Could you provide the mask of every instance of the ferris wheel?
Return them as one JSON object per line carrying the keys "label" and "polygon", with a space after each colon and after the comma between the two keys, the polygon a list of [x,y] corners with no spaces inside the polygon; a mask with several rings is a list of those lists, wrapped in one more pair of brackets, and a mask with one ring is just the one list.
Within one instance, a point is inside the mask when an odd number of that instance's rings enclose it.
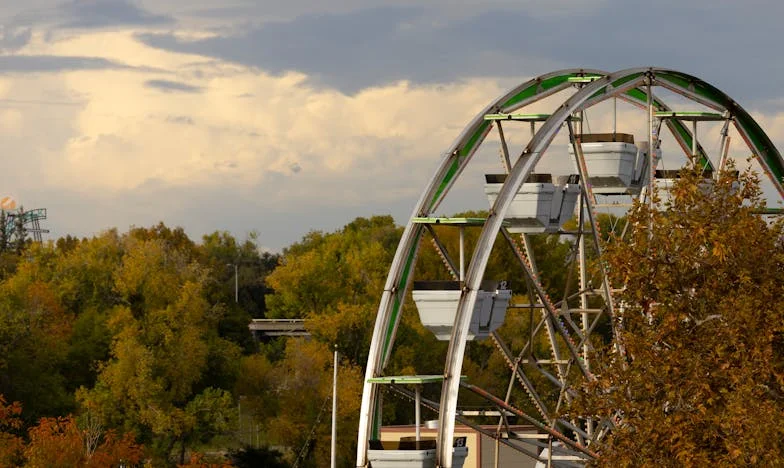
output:
{"label": "ferris wheel", "polygon": [[[357,466],[462,466],[465,449],[454,442],[456,423],[464,424],[536,460],[559,466],[581,465],[598,456],[592,445],[612,431],[612,421],[563,418],[558,410],[570,402],[570,388],[596,378],[591,368],[591,336],[605,323],[614,337],[621,307],[600,260],[602,242],[598,217],[603,213],[618,216],[636,200],[653,205],[655,187],[665,192],[677,169],[686,163],[699,164],[705,178],[713,178],[735,154],[747,156],[769,180],[767,188],[775,199],[784,198],[784,159],[757,122],[728,95],[699,78],[670,69],[638,68],[610,73],[598,70],[574,69],[557,71],[526,81],[492,102],[473,119],[444,154],[415,207],[400,240],[380,302],[368,358],[358,431]],[[405,302],[411,297],[422,324],[440,340],[449,341],[442,375],[386,375]],[[508,394],[497,396],[471,383],[472,377],[461,374],[468,341],[489,339],[508,366],[510,388],[518,386],[529,400],[525,411],[511,404]],[[382,389],[391,389],[416,401],[416,445],[404,457],[380,443]],[[553,293],[543,282],[532,243],[535,235],[560,235],[572,248],[566,261],[576,271],[576,288]],[[484,194],[489,210],[487,217],[448,218],[434,215],[461,177],[472,177],[489,166],[490,159],[497,169],[485,174]],[[498,410],[499,427],[512,415],[536,429],[533,436],[513,438],[513,431],[487,431],[460,408],[460,395],[480,397]],[[492,251],[498,243],[507,245],[516,260],[517,274],[525,290],[511,291],[507,282],[484,277]],[[414,278],[417,258],[429,238],[453,281]],[[497,332],[511,309],[522,310],[531,317],[515,333],[524,338],[515,348]],[[421,406],[439,414],[435,445],[419,444]],[[458,252],[450,251],[438,237],[448,227],[459,231]],[[423,398],[419,388],[428,383],[441,387],[439,400]],[[464,232],[472,228],[480,231],[467,260]],[[546,343],[547,352],[535,351],[535,343]],[[566,228],[568,220],[576,217],[576,228]],[[549,395],[558,395],[555,405]]]}

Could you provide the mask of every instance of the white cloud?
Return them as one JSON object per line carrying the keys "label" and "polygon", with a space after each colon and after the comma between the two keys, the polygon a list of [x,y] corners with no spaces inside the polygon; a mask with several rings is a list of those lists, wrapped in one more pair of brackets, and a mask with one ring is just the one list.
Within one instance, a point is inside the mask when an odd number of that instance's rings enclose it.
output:
{"label": "white cloud", "polygon": [[[435,2],[409,26],[425,34],[451,24],[459,38],[466,35],[455,19],[484,14],[467,40],[478,53],[466,62],[460,49],[443,59],[449,70],[395,53],[396,45],[380,44],[401,61],[386,64],[411,80],[370,80],[374,86],[353,88],[350,95],[324,85],[317,64],[305,73],[295,66],[265,68],[263,61],[240,65],[222,59],[150,47],[136,40],[137,29],[45,32],[34,28],[29,42],[14,53],[29,56],[103,59],[87,69],[76,61],[66,71],[0,75],[0,135],[3,139],[6,169],[0,172],[0,193],[14,193],[23,204],[51,207],[49,225],[55,235],[88,234],[111,226],[146,225],[160,220],[184,226],[193,236],[216,229],[230,229],[240,235],[252,229],[261,230],[263,243],[280,249],[309,228],[332,229],[357,216],[392,212],[403,223],[444,151],[471,118],[510,84],[509,74],[542,71],[543,58],[534,64],[496,44],[519,51],[509,38],[525,41],[524,31],[486,29],[505,16],[498,8],[521,12],[510,21],[529,16],[580,15],[608,2],[600,0],[590,3],[562,0],[557,3],[532,0],[522,5],[503,0],[479,7],[467,0],[456,3]],[[385,4],[354,1],[318,4],[297,0],[268,7],[261,2],[234,2],[235,12],[243,12],[242,23],[323,13],[339,14]],[[181,19],[194,9],[216,7],[214,0],[166,1],[135,3],[155,15],[172,15]],[[780,104],[759,112],[759,121],[777,143],[784,142],[784,112],[779,112]],[[199,22],[185,21],[188,30],[177,24],[170,33],[182,40],[216,37],[217,32],[198,28]],[[471,194],[476,195],[476,206],[454,205],[455,209],[485,207],[480,175],[471,174]],[[349,75],[362,68],[375,69],[375,62],[360,63],[349,53],[338,66]],[[641,113],[623,109],[618,120],[635,129],[645,123]],[[482,152],[480,165],[498,164],[493,142]],[[434,71],[437,80],[411,77],[419,67]],[[591,126],[608,127],[609,115],[591,115]],[[242,30],[236,15],[215,19]],[[549,67],[564,57],[543,49]],[[303,64],[317,53],[304,41]],[[581,56],[587,66],[600,57]],[[580,53],[566,37],[569,52]],[[514,142],[524,144],[525,128]],[[43,0],[31,0],[30,5],[47,6]],[[454,46],[451,36],[444,41],[451,51]],[[418,41],[401,45],[417,50]],[[610,47],[601,57],[614,56]]]}
{"label": "white cloud", "polygon": [[[131,54],[135,65],[154,65],[154,69],[75,70],[53,74],[24,74],[0,79],[0,98],[39,99],[42,95],[77,104],[54,107],[42,103],[20,104],[0,113],[0,131],[15,135],[6,148],[20,155],[11,158],[13,170],[0,175],[0,183],[22,196],[38,200],[38,193],[70,192],[73,200],[116,201],[109,219],[97,219],[100,210],[70,207],[84,219],[83,229],[101,230],[126,212],[128,224],[145,224],[139,219],[139,201],[164,192],[168,197],[180,190],[185,198],[199,191],[206,193],[234,193],[253,198],[256,207],[295,213],[317,205],[344,210],[347,220],[364,213],[385,212],[390,206],[411,205],[445,149],[461,128],[486,102],[504,91],[496,80],[485,79],[438,85],[415,85],[405,81],[363,90],[350,97],[336,90],[312,87],[303,73],[270,75],[254,69],[153,49],[133,42],[130,35],[97,32],[51,43],[34,42],[25,53],[95,56],[118,61]],[[157,213],[166,220],[183,202],[173,198],[154,203],[147,216]],[[195,92],[164,92],[147,84],[152,80],[187,83]]]}

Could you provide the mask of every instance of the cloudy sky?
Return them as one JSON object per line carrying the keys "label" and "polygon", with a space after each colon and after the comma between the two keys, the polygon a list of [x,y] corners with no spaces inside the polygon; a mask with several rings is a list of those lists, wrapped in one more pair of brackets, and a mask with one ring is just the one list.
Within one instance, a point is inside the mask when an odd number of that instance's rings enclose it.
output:
{"label": "cloudy sky", "polygon": [[160,221],[184,227],[193,238],[215,230],[228,230],[241,237],[258,230],[262,246],[278,250],[295,241],[311,229],[332,230],[359,216],[390,213],[403,224],[441,155],[471,117],[499,94],[526,78],[560,68],[585,67],[613,70],[650,65],[674,68],[706,79],[731,95],[756,116],[779,146],[784,142],[784,55],[778,38],[784,3],[777,0],[661,0],[653,3],[634,0],[431,0],[427,2],[404,0],[29,0],[0,2],[0,137],[4,162],[0,175],[0,195],[12,195],[27,208],[48,207],[50,239],[68,234],[89,235],[110,227],[146,226]]}

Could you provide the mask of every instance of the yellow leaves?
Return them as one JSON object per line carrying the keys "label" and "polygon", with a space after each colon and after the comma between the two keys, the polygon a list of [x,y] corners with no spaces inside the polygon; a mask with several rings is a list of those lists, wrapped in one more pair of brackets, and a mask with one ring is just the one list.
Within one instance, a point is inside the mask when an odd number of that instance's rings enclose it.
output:
{"label": "yellow leaves", "polygon": [[205,280],[205,272],[189,259],[187,252],[171,248],[164,240],[156,239],[141,241],[129,237],[126,241],[126,251],[122,258],[122,265],[116,270],[114,275],[115,287],[125,300],[132,302],[143,299],[145,304],[151,307],[162,307],[176,300],[179,288],[188,280],[201,283]]}
{"label": "yellow leaves", "polygon": [[[735,466],[759,463],[776,466],[784,459],[784,430],[769,424],[784,417],[784,403],[765,385],[778,385],[772,338],[784,328],[784,312],[777,297],[784,288],[782,276],[782,226],[764,224],[742,204],[755,202],[732,196],[732,183],[717,183],[713,190],[701,190],[698,176],[683,177],[673,209],[654,214],[653,232],[649,230],[648,215],[644,209],[630,213],[631,237],[628,244],[614,243],[607,250],[607,260],[615,279],[626,283],[619,298],[626,306],[621,336],[632,361],[619,362],[612,353],[606,353],[600,383],[587,391],[585,407],[621,409],[632,431],[619,431],[600,448],[606,456],[602,462],[610,466],[653,466],[676,463],[681,466]],[[649,315],[639,312],[654,303],[659,305]],[[753,183],[741,176],[741,184]]]}
{"label": "yellow leaves", "polygon": [[721,262],[725,261],[730,251],[728,246],[717,242],[713,244],[712,255],[718,258]]}
{"label": "yellow leaves", "polygon": [[52,267],[54,281],[57,285],[57,292],[66,307],[80,308],[85,306],[102,307],[112,300],[113,273],[122,256],[122,248],[119,237],[115,231],[108,231],[97,237],[79,243],[71,250],[58,249],[59,257]]}
{"label": "yellow leaves", "polygon": [[[242,387],[246,392],[242,405],[248,404],[255,409],[254,414],[262,417],[274,412],[275,417],[266,419],[266,429],[272,443],[295,446],[302,446],[319,415],[325,418],[332,392],[333,354],[331,347],[317,341],[291,338],[287,341],[285,357],[273,365],[260,358],[245,358],[249,361],[242,368],[255,371],[254,377],[261,381],[253,383],[250,378],[241,378]],[[339,391],[337,397],[339,428],[338,444],[341,453],[348,453],[355,441],[356,425],[363,385],[363,373],[361,368],[353,365],[341,356],[338,369]],[[318,442],[314,447],[316,460],[328,459],[329,441],[329,425],[321,424],[316,427]],[[277,408],[258,407],[266,401]]]}
{"label": "yellow leaves", "polygon": [[[31,420],[42,414],[62,414],[64,408],[74,407],[73,395],[68,393],[72,387],[83,386],[75,392],[81,407],[98,416],[106,426],[134,430],[156,440],[156,446],[167,446],[176,433],[186,445],[207,436],[195,432],[226,427],[225,404],[235,408],[228,394],[203,393],[211,385],[231,386],[239,367],[240,351],[235,344],[220,338],[217,325],[226,310],[209,302],[217,295],[207,279],[204,264],[213,258],[190,242],[181,230],[170,231],[162,225],[151,230],[135,229],[125,236],[112,231],[75,243],[31,247],[19,264],[19,269],[0,283],[0,363],[2,390],[13,399],[24,399],[26,413]],[[46,466],[86,466],[84,462],[63,459]],[[216,417],[207,422],[195,413],[204,409]],[[0,435],[0,446],[10,446],[13,441]],[[64,428],[67,422],[55,421],[50,427]],[[0,447],[0,466],[12,465],[5,460]],[[102,466],[116,465],[106,457]],[[244,332],[245,322],[237,325]]]}
{"label": "yellow leaves", "polygon": [[260,420],[265,420],[273,416],[277,411],[277,380],[273,374],[274,366],[264,354],[255,354],[248,356],[241,357],[240,370],[234,391],[236,395],[240,395],[242,399],[240,403],[242,407],[249,408],[254,415]]}
{"label": "yellow leaves", "polygon": [[[214,356],[216,373],[226,371],[226,376],[234,375],[229,369],[237,363],[239,355],[236,345],[224,341],[217,337],[215,326],[219,318],[205,297],[205,271],[190,259],[192,252],[178,248],[158,238],[138,238],[126,236],[123,240],[125,249],[121,264],[114,266],[114,285],[127,304],[111,309],[109,325],[114,334],[110,360],[102,366],[95,389],[81,392],[81,400],[101,413],[106,420],[132,427],[145,428],[158,437],[186,438],[199,428],[199,416],[187,410],[187,405],[200,397],[193,392],[204,378],[212,343],[221,350]],[[225,400],[221,395],[218,400],[201,397],[201,402]]]}
{"label": "yellow leaves", "polygon": [[323,342],[330,343],[340,343],[342,336],[340,335],[355,333],[361,330],[366,330],[372,328],[374,322],[376,309],[373,305],[363,305],[338,303],[335,307],[321,314],[312,314],[307,318],[311,319],[306,323],[307,328],[314,336],[318,336]]}

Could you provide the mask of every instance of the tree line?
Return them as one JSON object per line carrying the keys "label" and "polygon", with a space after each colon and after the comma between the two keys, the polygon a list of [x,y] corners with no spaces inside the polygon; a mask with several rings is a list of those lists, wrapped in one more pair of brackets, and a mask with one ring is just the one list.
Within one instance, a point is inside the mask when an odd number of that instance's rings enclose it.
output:
{"label": "tree line", "polygon": [[[0,252],[0,455],[1,466],[43,466],[81,465],[223,466],[326,466],[329,462],[332,347],[339,349],[338,440],[339,466],[353,466],[362,378],[380,294],[402,230],[389,215],[357,219],[335,232],[312,231],[278,255],[260,251],[255,236],[239,241],[226,232],[214,232],[195,243],[182,230],[161,224],[120,233],[115,228],[89,238],[66,237],[42,245],[30,243]],[[762,203],[757,179],[746,173],[740,182],[720,182],[716,191],[700,190],[697,176],[684,175],[671,209],[652,213],[641,206],[631,212],[629,236],[621,238],[616,218],[601,218],[613,283],[624,285],[623,360],[608,347],[610,323],[597,335],[595,365],[602,370],[596,383],[584,386],[575,406],[564,410],[615,418],[619,426],[598,449],[607,465],[780,463],[782,433],[759,418],[784,415],[784,333],[781,301],[784,255],[782,223],[766,223],[753,213]],[[420,324],[411,302],[407,300],[388,374],[439,374],[448,343],[438,341]],[[474,383],[500,396],[507,391],[508,365],[486,340],[468,344],[463,370]],[[532,236],[543,285],[555,296],[574,290],[563,262],[573,246],[561,237]],[[254,340],[247,327],[251,318],[305,318],[311,337]],[[508,281],[515,292],[526,290],[511,252],[500,249],[492,255],[485,276]],[[511,308],[499,333],[513,349],[522,347],[529,313]],[[423,245],[414,275],[419,278],[449,279],[437,250]],[[413,423],[409,403],[385,399],[384,423]],[[440,240],[451,251],[457,251],[457,230],[436,226]],[[512,405],[534,411],[521,391],[512,395]],[[471,246],[480,232],[467,230],[466,246]],[[532,343],[544,353],[547,342]],[[558,400],[558,393],[541,397]]]}

